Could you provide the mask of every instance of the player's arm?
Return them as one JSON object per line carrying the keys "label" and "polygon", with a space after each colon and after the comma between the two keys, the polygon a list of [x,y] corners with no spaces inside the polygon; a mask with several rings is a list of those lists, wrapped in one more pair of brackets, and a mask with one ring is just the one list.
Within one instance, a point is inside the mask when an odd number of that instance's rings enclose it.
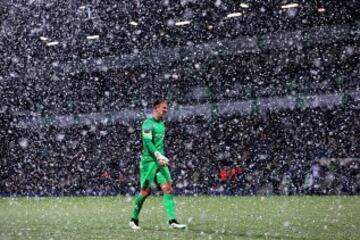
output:
{"label": "player's arm", "polygon": [[153,136],[152,135],[152,131],[150,127],[151,126],[144,125],[142,128],[142,137],[144,141],[144,143],[146,147],[150,152],[152,154],[153,154],[159,163],[160,165],[165,166],[167,165],[169,161],[168,158],[167,158],[158,151],[152,141]]}
{"label": "player's arm", "polygon": [[152,154],[154,154],[156,152],[156,148],[152,141],[152,132],[151,128],[144,126],[142,130],[142,137],[146,147],[150,152]]}

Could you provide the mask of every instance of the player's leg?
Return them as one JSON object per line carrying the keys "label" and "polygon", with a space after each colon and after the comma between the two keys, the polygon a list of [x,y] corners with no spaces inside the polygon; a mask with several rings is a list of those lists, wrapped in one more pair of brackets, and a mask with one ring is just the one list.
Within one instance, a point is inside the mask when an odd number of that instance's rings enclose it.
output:
{"label": "player's leg", "polygon": [[172,184],[173,183],[170,182],[161,184],[160,185],[163,192],[164,204],[165,210],[169,221],[176,219],[175,205],[173,195],[173,191]]}
{"label": "player's leg", "polygon": [[164,205],[170,227],[174,228],[178,228],[181,229],[186,228],[186,225],[180,224],[178,223],[176,219],[175,204],[173,194],[172,180],[170,172],[168,168],[169,167],[162,167],[161,166],[160,171],[157,172],[156,177],[157,182],[159,183],[164,194]]}
{"label": "player's leg", "polygon": [[151,193],[151,188],[154,183],[154,180],[156,172],[157,166],[155,162],[151,162],[149,163],[141,164],[140,167],[140,180],[141,190],[135,200],[133,209],[132,213],[132,217],[129,223],[130,227],[136,230],[140,229],[139,224],[139,216],[143,205],[146,199]]}
{"label": "player's leg", "polygon": [[139,217],[143,204],[148,196],[151,194],[151,188],[143,188],[135,199],[133,208],[132,215],[129,225],[135,230],[140,229],[139,224]]}

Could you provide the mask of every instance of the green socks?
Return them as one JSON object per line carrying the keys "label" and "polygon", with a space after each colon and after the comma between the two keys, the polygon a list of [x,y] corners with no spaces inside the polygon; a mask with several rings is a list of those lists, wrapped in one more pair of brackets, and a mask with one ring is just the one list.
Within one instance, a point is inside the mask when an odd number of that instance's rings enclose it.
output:
{"label": "green socks", "polygon": [[[163,199],[164,197],[164,205],[168,219],[169,220],[176,219],[175,206],[174,199],[172,194],[164,194]],[[140,194],[136,197],[132,214],[132,219],[139,219],[139,215],[144,202],[146,198]]]}
{"label": "green socks", "polygon": [[140,212],[143,204],[146,198],[144,197],[140,194],[136,197],[133,210],[132,214],[132,218],[134,219],[138,219],[139,217]]}
{"label": "green socks", "polygon": [[164,205],[168,219],[169,220],[176,219],[175,206],[174,199],[172,194],[164,194]]}

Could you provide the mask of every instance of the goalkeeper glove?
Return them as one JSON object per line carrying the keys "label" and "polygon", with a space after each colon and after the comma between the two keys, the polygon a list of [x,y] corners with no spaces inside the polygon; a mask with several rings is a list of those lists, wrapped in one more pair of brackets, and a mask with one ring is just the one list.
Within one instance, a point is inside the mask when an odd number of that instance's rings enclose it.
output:
{"label": "goalkeeper glove", "polygon": [[163,155],[158,151],[155,151],[154,154],[158,162],[161,166],[166,166],[168,164],[169,160],[168,158]]}

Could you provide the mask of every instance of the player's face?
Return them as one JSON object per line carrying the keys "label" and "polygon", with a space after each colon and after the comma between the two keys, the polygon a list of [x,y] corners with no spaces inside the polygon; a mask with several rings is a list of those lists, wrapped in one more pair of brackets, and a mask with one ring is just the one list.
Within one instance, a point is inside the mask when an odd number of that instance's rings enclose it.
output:
{"label": "player's face", "polygon": [[166,116],[168,109],[168,104],[164,102],[160,104],[155,108],[157,109],[155,109],[158,115],[158,116],[162,118]]}

